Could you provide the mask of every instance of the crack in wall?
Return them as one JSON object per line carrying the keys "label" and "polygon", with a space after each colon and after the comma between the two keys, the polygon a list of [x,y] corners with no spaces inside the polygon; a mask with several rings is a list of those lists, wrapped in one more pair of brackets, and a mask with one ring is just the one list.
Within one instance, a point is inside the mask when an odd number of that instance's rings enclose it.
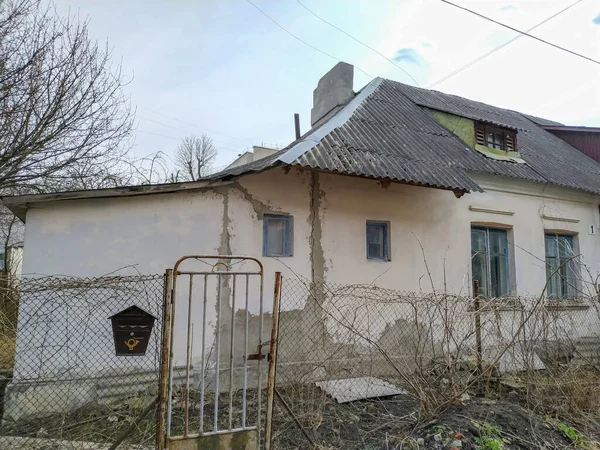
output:
{"label": "crack in wall", "polygon": [[223,204],[222,225],[222,229],[220,237],[220,243],[217,251],[219,255],[231,255],[231,236],[229,228],[231,223],[229,216],[229,198],[230,188],[228,187],[222,188],[214,189],[215,193],[219,194],[223,196]]}
{"label": "crack in wall", "polygon": [[252,207],[256,215],[258,220],[263,220],[264,214],[270,210],[269,206],[256,198],[245,188],[237,181],[232,183],[232,188],[238,190],[242,195],[244,200],[248,202]]}
{"label": "crack in wall", "polygon": [[[332,345],[332,339],[326,327],[323,315],[322,307],[325,300],[324,286],[325,272],[325,261],[322,240],[322,226],[320,212],[322,202],[320,186],[319,172],[311,171],[310,175],[309,196],[310,194],[308,224],[311,230],[308,238],[311,281],[307,299],[304,307],[298,314],[300,327],[298,332],[302,335],[308,330],[317,330],[304,343],[309,344],[301,352],[308,358],[324,358],[327,351]],[[290,324],[287,317],[281,322]],[[290,318],[294,317],[294,313],[290,313]]]}
{"label": "crack in wall", "polygon": [[[231,301],[232,288],[231,285],[230,275],[222,275],[219,280],[220,286],[220,296],[215,305],[218,327],[217,333],[221,333],[221,341],[225,340],[227,334],[222,332],[227,329],[227,324],[231,319],[233,312]],[[224,256],[232,254],[231,247],[231,234],[230,230],[231,220],[229,216],[229,203],[230,187],[214,189],[215,193],[222,195],[223,199],[222,229],[221,232],[219,246],[217,250],[218,254]],[[229,345],[221,345],[221,359],[224,358]],[[225,259],[219,259],[217,264],[221,265],[225,265],[230,262]],[[222,270],[224,267],[217,267],[217,270]]]}
{"label": "crack in wall", "polygon": [[311,171],[310,194],[310,203],[309,216],[308,220],[310,227],[309,245],[310,249],[311,275],[311,282],[314,284],[323,282],[325,278],[325,263],[324,252],[322,242],[322,226],[320,214],[321,202],[321,195],[319,175],[316,171]]}
{"label": "crack in wall", "polygon": [[[223,364],[230,356],[231,336],[231,326],[238,329],[235,335],[243,336],[243,316],[236,313],[233,308],[233,284],[235,280],[235,276],[223,274],[220,280],[220,298],[215,306],[219,328],[214,332],[219,334],[220,344],[220,359]],[[270,210],[268,205],[255,198],[250,192],[236,181],[228,186],[213,189],[215,193],[223,197],[222,228],[217,251],[219,255],[228,256],[233,254],[232,250],[233,224],[230,215],[230,204],[231,196],[239,192],[244,200],[252,206],[258,220],[262,220],[264,213]],[[266,342],[270,334],[270,313],[265,313],[263,317],[265,324],[261,341]],[[258,330],[249,329],[250,335],[258,337]],[[224,265],[231,262],[226,259],[221,259],[217,262]],[[238,348],[236,352],[234,348],[234,354],[240,355],[244,352]],[[239,343],[234,341],[234,346],[239,347]]]}

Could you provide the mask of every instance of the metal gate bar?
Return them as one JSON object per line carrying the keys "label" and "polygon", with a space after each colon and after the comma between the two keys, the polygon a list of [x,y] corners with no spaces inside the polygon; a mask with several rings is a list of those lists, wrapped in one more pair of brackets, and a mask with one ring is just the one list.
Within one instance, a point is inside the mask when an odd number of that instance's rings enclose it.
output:
{"label": "metal gate bar", "polygon": [[[208,275],[204,274],[204,278],[203,301],[203,306],[202,315],[203,319],[202,331],[203,329],[202,337],[201,364],[202,370],[204,370],[205,364],[205,345],[206,343],[204,330],[206,329],[206,317],[207,295],[207,291]],[[204,433],[204,407],[205,393],[204,378],[203,376],[201,381],[200,396],[201,394],[200,400],[201,404],[200,409],[200,433]]]}
{"label": "metal gate bar", "polygon": [[[168,382],[164,383],[162,378],[167,368],[161,366],[161,395],[166,395],[166,414],[159,414],[159,421],[166,422],[164,440],[159,436],[158,440],[168,447],[169,442],[227,433],[256,430],[260,441],[262,406],[261,390],[262,386],[262,361],[267,356],[262,354],[263,318],[263,267],[260,261],[252,257],[236,256],[223,256],[192,255],[179,258],[173,270],[173,279],[169,305],[164,306],[170,308],[170,333],[163,342],[163,351],[167,350],[166,341],[168,337],[168,378]],[[189,289],[187,301],[187,318],[185,372],[185,395],[183,399],[183,436],[171,436],[174,372],[173,357],[174,339],[173,335],[176,315],[175,307],[178,276],[189,276]],[[193,287],[195,276],[201,276],[204,283],[202,297],[202,334],[200,390],[199,433],[190,434],[190,383],[193,354],[192,350],[193,330],[192,315],[194,311]],[[212,430],[206,432],[204,425],[204,411],[206,392],[205,382],[207,357],[206,352],[206,324],[208,295],[207,288],[209,280],[213,275],[217,281],[217,312],[215,329],[216,333],[214,344],[216,348],[213,423]],[[242,391],[242,412],[241,427],[233,428],[233,391],[235,352],[235,322],[236,294],[239,277],[245,279],[245,308],[243,345],[244,349]],[[221,358],[221,329],[223,325],[222,310],[222,285],[224,276],[231,277],[232,281],[229,356],[229,388],[227,429],[219,429]],[[257,354],[249,355],[249,293],[251,277],[259,277],[259,313]],[[247,421],[248,364],[248,360],[256,360],[258,385],[257,394],[257,412],[256,425],[248,426]],[[210,271],[201,272],[187,271],[179,271],[179,266],[186,260],[201,260],[217,261],[211,267]],[[242,261],[250,261],[257,265],[259,269],[252,271],[236,271],[231,268]],[[163,427],[159,425],[159,435]]]}
{"label": "metal gate bar", "polygon": [[[242,426],[246,428],[246,418],[247,396],[247,367],[248,359],[244,357],[244,362],[243,371],[244,375],[243,380],[243,393],[242,422]],[[250,277],[246,276],[245,305],[245,328],[247,331],[249,324],[249,298],[248,294],[249,286],[249,278]],[[248,355],[248,333],[245,333],[244,344],[244,349],[245,355]]]}

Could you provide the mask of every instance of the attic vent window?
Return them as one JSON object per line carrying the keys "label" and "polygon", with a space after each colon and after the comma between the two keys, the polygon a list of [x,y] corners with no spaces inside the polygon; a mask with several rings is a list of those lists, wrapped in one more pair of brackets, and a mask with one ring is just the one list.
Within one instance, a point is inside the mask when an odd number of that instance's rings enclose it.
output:
{"label": "attic vent window", "polygon": [[475,135],[477,144],[483,146],[493,149],[508,152],[516,152],[516,132],[486,124],[480,123],[475,123]]}

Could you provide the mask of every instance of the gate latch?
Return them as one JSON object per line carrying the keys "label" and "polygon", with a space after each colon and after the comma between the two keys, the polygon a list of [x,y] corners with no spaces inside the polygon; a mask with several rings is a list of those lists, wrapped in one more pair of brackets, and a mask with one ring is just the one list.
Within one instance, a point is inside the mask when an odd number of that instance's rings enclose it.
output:
{"label": "gate latch", "polygon": [[261,346],[260,343],[257,347],[257,353],[253,354],[248,354],[246,358],[249,361],[256,361],[263,360],[265,359],[270,360],[270,355],[268,355],[262,354],[262,347],[265,346],[270,345],[270,341],[265,343],[264,342]]}

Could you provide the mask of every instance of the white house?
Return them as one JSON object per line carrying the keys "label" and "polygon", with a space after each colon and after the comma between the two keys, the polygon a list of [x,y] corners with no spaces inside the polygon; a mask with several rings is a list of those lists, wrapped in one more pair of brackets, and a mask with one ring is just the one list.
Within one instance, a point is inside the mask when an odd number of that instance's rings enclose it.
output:
{"label": "white house", "polygon": [[23,247],[23,243],[17,243],[6,247],[5,250],[0,252],[0,258],[2,269],[6,271],[8,279],[12,285],[16,284],[20,280],[22,271]]}
{"label": "white house", "polygon": [[[479,280],[483,296],[494,297],[540,295],[549,273],[574,254],[579,254],[590,274],[571,264],[550,282],[547,296],[566,305],[590,286],[582,278],[600,273],[600,164],[542,128],[553,122],[459,97],[376,78],[358,92],[353,92],[353,67],[341,62],[320,80],[315,92],[310,131],[283,149],[254,162],[232,168],[196,182],[2,198],[2,202],[26,223],[23,272],[27,276],[62,274],[85,277],[103,275],[124,267],[121,272],[161,273],[184,254],[247,255],[260,258],[265,268],[265,286],[272,286],[274,271],[337,285],[377,282],[378,286],[406,291],[446,289],[454,293],[471,294],[473,277]],[[430,270],[432,283],[422,281]]]}
{"label": "white house", "polygon": [[[283,150],[249,164],[241,165],[196,182],[2,198],[3,202],[26,223],[23,274],[98,276],[129,265],[144,273],[160,273],[185,253],[240,254],[261,257],[270,276],[276,270],[288,271],[338,284],[370,282],[377,277],[379,286],[416,291],[424,271],[418,238],[423,246],[437,286],[443,278],[442,263],[446,260],[446,283],[453,292],[469,292],[472,267],[489,275],[482,283],[485,292],[497,297],[508,294],[534,295],[540,292],[546,280],[546,269],[534,261],[545,260],[553,238],[564,236],[595,274],[600,268],[599,208],[600,198],[600,165],[541,127],[552,122],[443,93],[421,89],[377,78],[356,94],[352,90],[352,66],[341,63],[324,76],[315,92],[311,130]],[[503,252],[470,261],[472,252],[487,249],[496,238]],[[563,287],[552,285],[551,294],[565,296]]]}
{"label": "white house", "polygon": [[263,146],[253,146],[251,151],[246,151],[242,154],[241,154],[232,162],[225,169],[229,169],[243,165],[259,160],[272,155],[279,150]]}

